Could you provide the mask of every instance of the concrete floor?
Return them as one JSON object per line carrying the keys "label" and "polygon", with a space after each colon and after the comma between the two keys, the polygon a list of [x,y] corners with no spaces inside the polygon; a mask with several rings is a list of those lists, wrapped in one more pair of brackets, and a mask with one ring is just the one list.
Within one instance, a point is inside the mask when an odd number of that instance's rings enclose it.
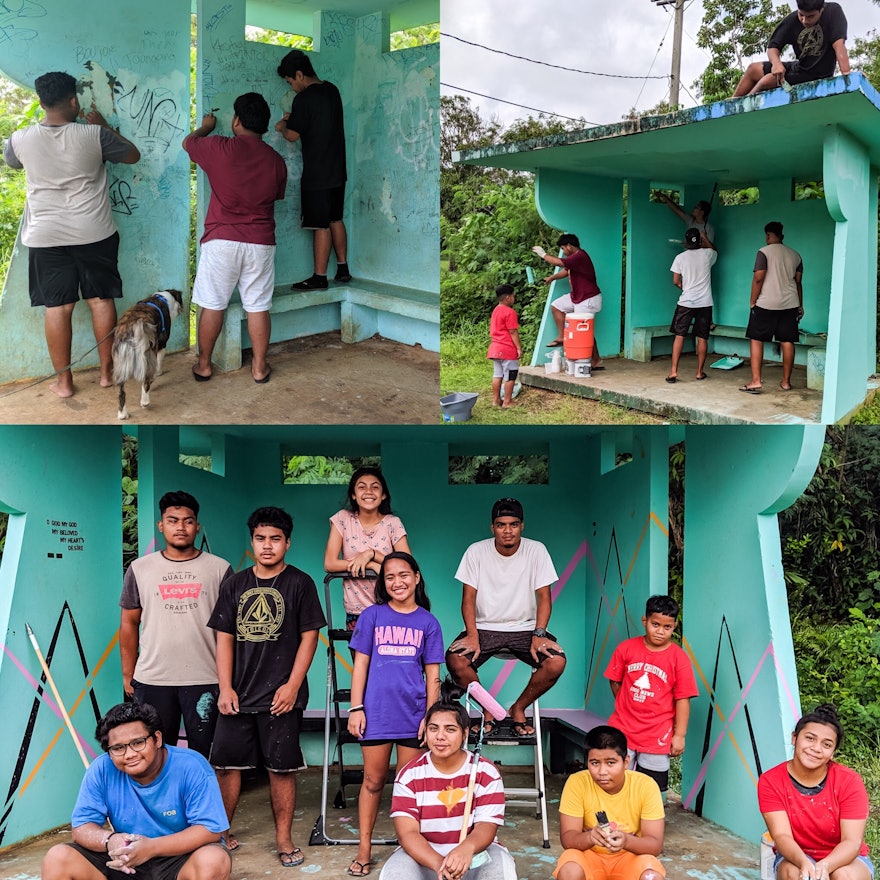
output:
{"label": "concrete floor", "polygon": [[[594,373],[591,378],[577,378],[564,374],[546,374],[544,367],[523,367],[519,374],[522,384],[598,400],[693,424],[784,424],[821,423],[822,392],[806,389],[806,367],[794,366],[791,391],[781,390],[781,363],[765,363],[763,370],[763,392],[759,395],[747,394],[737,390],[751,379],[748,362],[731,371],[707,368],[708,380],[696,381],[696,356],[686,355],[680,360],[678,381],[672,385],[665,381],[672,363],[668,356],[655,357],[649,364],[620,358],[605,359],[607,369]],[[717,361],[722,356],[709,354],[707,365]],[[866,388],[866,392],[878,386],[874,383]]]}
{"label": "concrete floor", "polygon": [[[153,385],[150,408],[140,408],[140,389],[130,382],[126,388],[131,424],[371,424],[376,423],[433,424],[440,420],[439,391],[439,354],[377,337],[352,345],[343,344],[337,331],[271,345],[268,359],[273,372],[269,384],[255,385],[250,372],[248,351],[242,369],[224,374],[216,369],[210,382],[196,383],[190,371],[197,358],[194,351],[170,354],[165,358],[163,375]],[[100,388],[97,369],[74,372],[75,396],[62,401],[50,390],[48,381],[35,384],[26,380],[0,386],[0,424],[117,424],[117,390]]]}
{"label": "concrete floor", "polygon": [[[298,798],[293,841],[303,849],[307,860],[300,868],[280,869],[274,850],[274,831],[268,803],[268,786],[258,777],[245,785],[234,827],[242,845],[233,857],[233,880],[247,880],[269,876],[331,875],[342,878],[356,850],[352,845],[309,846],[307,841],[320,811],[321,775],[319,767],[300,773]],[[689,813],[676,801],[667,805],[667,824],[663,860],[670,880],[759,880],[759,847]],[[551,849],[542,849],[541,824],[528,807],[508,807],[506,825],[499,833],[499,841],[513,853],[521,880],[547,880],[561,851],[558,839],[558,801],[565,776],[547,776]],[[41,858],[51,844],[70,840],[69,831],[65,829],[18,847],[0,851],[0,880],[33,880],[38,877]],[[328,807],[326,835],[333,838],[355,837],[357,788],[349,787],[347,806],[340,810]],[[502,768],[507,787],[530,784],[531,770]],[[382,807],[375,837],[394,836],[388,815],[389,788]],[[382,863],[393,850],[390,846],[375,847],[373,877],[377,877]]]}

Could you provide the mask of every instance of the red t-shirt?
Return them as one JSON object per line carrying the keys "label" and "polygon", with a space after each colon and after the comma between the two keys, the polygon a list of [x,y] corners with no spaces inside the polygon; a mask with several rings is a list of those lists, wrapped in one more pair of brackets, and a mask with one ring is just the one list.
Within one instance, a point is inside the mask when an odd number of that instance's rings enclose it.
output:
{"label": "red t-shirt", "polygon": [[[831,761],[828,766],[828,773],[823,790],[815,795],[800,794],[789,776],[787,761],[760,775],[757,787],[759,808],[762,813],[786,812],[794,840],[807,855],[818,861],[824,858],[841,842],[840,821],[848,819],[863,820],[869,816],[869,801],[863,780],[855,770]],[[858,855],[867,856],[869,849],[863,840]]]}
{"label": "red t-shirt", "polygon": [[516,345],[512,339],[510,331],[519,328],[518,317],[514,309],[500,302],[493,311],[490,320],[490,332],[491,342],[487,354],[488,359],[514,360],[519,356]]}
{"label": "red t-shirt", "polygon": [[571,288],[571,302],[577,304],[601,293],[600,289],[597,284],[594,266],[588,254],[583,249],[579,249],[569,257],[562,257],[563,266],[569,271],[569,280]]}
{"label": "red t-shirt", "polygon": [[275,245],[274,202],[284,198],[287,176],[287,169],[283,159],[275,150],[256,136],[211,136],[188,139],[185,147],[191,159],[205,171],[211,187],[211,194],[201,243],[216,239],[257,244]]}
{"label": "red t-shirt", "polygon": [[661,651],[651,651],[645,645],[643,637],[636,637],[624,641],[615,649],[604,675],[608,680],[622,682],[608,723],[624,731],[629,749],[650,754],[669,754],[674,724],[676,700],[696,696],[698,692],[694,675],[689,658],[678,645],[671,643]]}

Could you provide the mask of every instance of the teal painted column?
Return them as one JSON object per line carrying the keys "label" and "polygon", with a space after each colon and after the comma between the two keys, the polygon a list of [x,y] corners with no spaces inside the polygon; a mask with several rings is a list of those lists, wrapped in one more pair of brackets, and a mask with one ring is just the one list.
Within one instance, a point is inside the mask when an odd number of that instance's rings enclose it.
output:
{"label": "teal painted column", "polygon": [[[596,270],[597,280],[603,296],[603,307],[595,322],[596,338],[602,355],[615,356],[620,353],[620,302],[622,279],[621,247],[623,230],[622,189],[620,181],[563,172],[552,169],[539,169],[535,181],[536,206],[542,218],[553,227],[578,236],[581,246],[590,256]],[[550,314],[550,302],[570,290],[567,280],[551,284],[545,306],[532,366],[543,364],[543,346],[555,336],[556,329]]]}
{"label": "teal painted column", "polygon": [[[49,71],[65,70],[81,83],[80,103],[87,111],[93,103],[109,123],[137,145],[143,158],[135,165],[108,164],[109,195],[120,238],[119,266],[125,297],[116,305],[119,313],[135,302],[169,286],[188,292],[189,164],[179,145],[189,128],[189,61],[190,23],[189,6],[174,0],[158,0],[149,4],[108,4],[95,0],[81,0],[75,6],[61,0],[45,0],[40,4],[19,4],[20,14],[4,15],[4,24],[15,37],[5,43],[0,63],[3,74],[30,90],[37,76]],[[52,373],[44,335],[44,309],[30,307],[27,277],[28,251],[18,239],[0,302],[0,383]],[[74,311],[72,357],[78,368],[97,366],[97,352],[85,353],[94,346],[89,309],[81,303]],[[187,322],[176,322],[167,348],[171,351],[189,348]]]}
{"label": "teal painted column", "polygon": [[118,601],[122,570],[121,546],[119,429],[110,428],[82,428],[0,427],[0,506],[11,515],[0,571],[0,632],[4,641],[0,655],[0,714],[4,747],[0,752],[0,777],[4,784],[6,808],[0,824],[0,848],[67,822],[85,770],[50,689],[38,694],[42,672],[24,626],[30,623],[88,759],[101,753],[93,734],[99,716],[122,698],[117,641],[119,618]]}
{"label": "teal painted column", "polygon": [[876,173],[872,176],[867,147],[843,128],[836,124],[827,129],[824,145],[824,183],[828,209],[835,223],[833,265],[830,289],[830,315],[822,419],[829,424],[838,421],[863,402],[868,375],[873,374],[876,364],[877,250],[877,198]]}
{"label": "teal painted column", "polygon": [[683,765],[682,800],[684,806],[756,842],[764,829],[755,792],[758,774],[785,760],[792,727],[801,712],[776,514],[794,501],[807,485],[818,463],[825,432],[821,426],[776,426],[772,427],[692,427],[687,430],[685,499],[684,644],[694,663],[701,696],[693,700]]}

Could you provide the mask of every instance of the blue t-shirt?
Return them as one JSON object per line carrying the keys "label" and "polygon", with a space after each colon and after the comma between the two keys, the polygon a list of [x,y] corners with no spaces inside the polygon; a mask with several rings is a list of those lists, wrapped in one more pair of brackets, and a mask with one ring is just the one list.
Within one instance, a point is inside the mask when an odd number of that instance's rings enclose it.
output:
{"label": "blue t-shirt", "polygon": [[145,787],[115,767],[108,753],[98,757],[86,771],[72,815],[73,828],[92,822],[101,825],[109,818],[114,830],[155,837],[176,833],[194,825],[202,825],[212,832],[223,833],[229,826],[215,774],[205,758],[195,751],[168,746],[165,763],[158,777]]}
{"label": "blue t-shirt", "polygon": [[424,665],[442,663],[445,657],[443,637],[439,622],[431,613],[420,607],[407,615],[396,611],[386,604],[369,606],[360,615],[350,641],[352,650],[371,656],[364,698],[366,718],[365,740],[415,738],[426,711],[426,687]]}

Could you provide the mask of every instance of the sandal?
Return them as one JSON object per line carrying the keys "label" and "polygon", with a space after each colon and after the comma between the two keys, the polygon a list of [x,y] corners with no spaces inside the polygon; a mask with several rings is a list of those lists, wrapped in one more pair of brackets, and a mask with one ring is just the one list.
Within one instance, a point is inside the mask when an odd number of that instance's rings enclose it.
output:
{"label": "sandal", "polygon": [[235,852],[241,845],[235,836],[230,832],[228,832],[225,837],[225,846],[228,852]]}
{"label": "sandal", "polygon": [[475,737],[480,736],[481,730],[484,737],[492,734],[498,724],[492,719],[488,719],[481,722],[477,722],[471,725],[470,730],[470,734]]}
{"label": "sandal", "polygon": [[755,395],[759,394],[763,391],[761,386],[755,387],[749,387],[748,385],[744,385],[739,387],[739,391]]}
{"label": "sandal", "polygon": [[513,721],[512,726],[513,734],[519,738],[526,738],[535,736],[536,730],[525,721],[519,722]]}
{"label": "sandal", "polygon": [[304,861],[304,855],[299,847],[295,847],[292,851],[287,852],[281,851],[278,852],[278,856],[281,866],[286,868],[295,867],[303,863]]}
{"label": "sandal", "polygon": [[372,864],[372,861],[363,862],[357,861],[355,858],[351,863],[346,872],[349,875],[355,877],[364,877],[369,875]]}

